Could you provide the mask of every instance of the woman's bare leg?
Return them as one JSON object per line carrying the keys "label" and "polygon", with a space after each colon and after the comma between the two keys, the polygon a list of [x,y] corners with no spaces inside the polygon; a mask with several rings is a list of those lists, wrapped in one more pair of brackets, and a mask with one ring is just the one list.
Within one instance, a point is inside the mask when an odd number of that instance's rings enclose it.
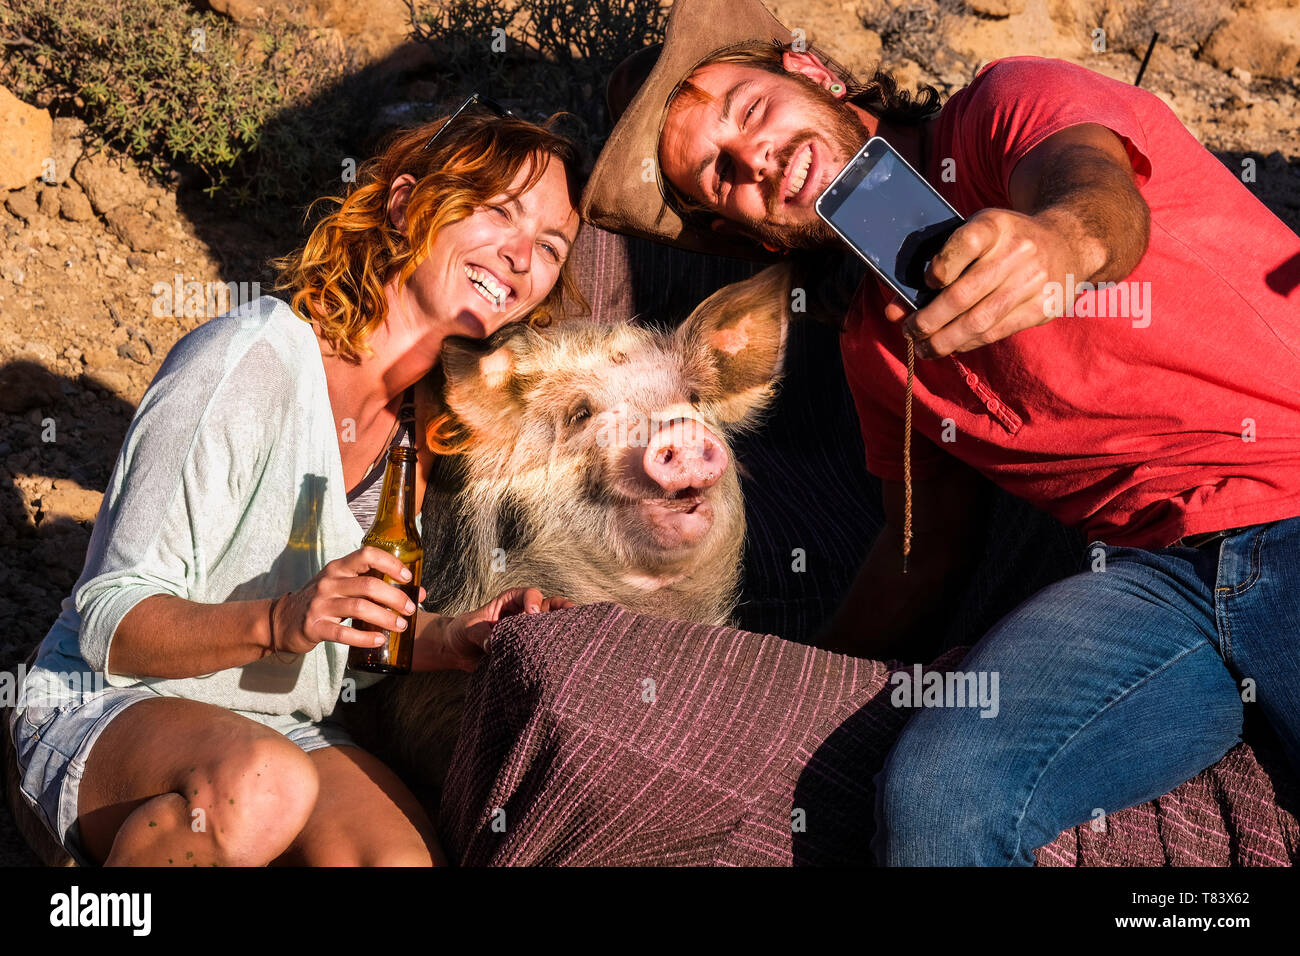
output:
{"label": "woman's bare leg", "polygon": [[286,851],[308,820],[318,799],[319,781],[313,760],[279,732],[219,706],[179,698],[161,697],[135,703],[113,718],[89,754],[79,793],[78,820],[83,844],[92,858],[108,865],[265,865]]}
{"label": "woman's bare leg", "polygon": [[313,813],[286,853],[275,864],[319,866],[413,866],[446,865],[446,860],[437,843],[434,827],[419,802],[397,775],[376,757],[356,746],[331,746],[309,752],[321,784]]}

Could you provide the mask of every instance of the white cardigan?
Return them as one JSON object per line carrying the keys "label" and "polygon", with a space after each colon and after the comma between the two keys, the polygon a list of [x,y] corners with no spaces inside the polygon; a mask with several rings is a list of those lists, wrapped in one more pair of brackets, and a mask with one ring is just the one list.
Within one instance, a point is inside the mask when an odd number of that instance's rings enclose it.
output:
{"label": "white cardigan", "polygon": [[[269,598],[304,586],[326,563],[361,547],[362,532],[347,505],[338,445],[320,352],[312,327],[278,299],[264,296],[187,334],[171,350],[143,398],[126,435],[97,518],[81,577],[39,650],[35,668],[26,676],[25,695],[55,694],[58,706],[73,702],[91,686],[97,671],[110,686],[142,686],[157,693],[212,703],[253,716],[301,713],[314,722],[331,713],[343,687],[348,646],[325,641],[305,655],[271,656],[244,666],[186,679],[139,678],[105,672],[109,650],[118,623],[142,598],[165,593],[202,603]],[[358,687],[373,683],[375,676],[350,672]]]}

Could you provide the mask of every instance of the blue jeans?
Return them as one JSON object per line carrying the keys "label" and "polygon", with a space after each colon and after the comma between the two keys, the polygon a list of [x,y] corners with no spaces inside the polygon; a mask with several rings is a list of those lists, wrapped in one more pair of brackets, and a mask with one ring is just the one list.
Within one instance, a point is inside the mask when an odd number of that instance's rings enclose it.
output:
{"label": "blue jeans", "polygon": [[1154,551],[1090,542],[1084,557],[1088,569],[1049,586],[1019,605],[972,648],[959,670],[998,675],[997,714],[971,706],[926,706],[913,713],[877,778],[875,858],[884,865],[1033,865],[1033,851],[1079,823],[1161,796],[1217,761],[1240,740],[1244,702],[1253,696],[1295,768],[1300,769],[1300,516],[1239,529],[1199,549],[1177,546]]}

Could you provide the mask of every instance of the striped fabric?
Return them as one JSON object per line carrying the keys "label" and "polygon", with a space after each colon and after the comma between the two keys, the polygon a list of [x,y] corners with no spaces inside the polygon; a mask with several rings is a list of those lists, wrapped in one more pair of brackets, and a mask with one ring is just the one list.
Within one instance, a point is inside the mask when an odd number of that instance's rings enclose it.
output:
{"label": "striped fabric", "polygon": [[1157,800],[1107,816],[1104,828],[1084,825],[1062,833],[1055,842],[1036,851],[1039,866],[1145,866],[1166,864],[1176,866],[1290,866],[1300,860],[1300,825],[1293,811],[1300,806],[1300,789],[1280,747],[1266,730],[1246,733],[1253,744],[1239,743],[1212,767]]}
{"label": "striped fabric", "polygon": [[[909,712],[889,703],[891,664],[834,655],[767,635],[643,616],[604,602],[541,615],[510,617],[495,627],[493,653],[472,677],[461,735],[444,792],[439,827],[449,854],[463,865],[824,865],[869,863],[874,801],[873,780]],[[1269,772],[1285,766],[1280,750],[1238,746],[1213,768],[1152,803],[1110,815],[1104,834],[1084,824],[1037,853],[1040,865],[1282,864],[1300,857],[1300,824],[1292,813],[1296,792],[1276,792]],[[957,668],[966,649],[957,647],[931,667]]]}

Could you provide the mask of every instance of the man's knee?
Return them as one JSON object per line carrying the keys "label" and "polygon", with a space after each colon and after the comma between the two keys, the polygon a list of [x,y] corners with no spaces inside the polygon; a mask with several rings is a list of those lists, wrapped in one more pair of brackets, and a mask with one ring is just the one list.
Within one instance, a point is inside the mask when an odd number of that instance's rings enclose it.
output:
{"label": "man's knee", "polygon": [[974,749],[961,743],[960,735],[947,732],[942,727],[952,716],[936,711],[917,715],[904,729],[876,780],[876,837],[872,847],[881,865],[983,865],[1008,862],[999,837],[1015,827],[1014,815],[1007,801],[1008,781],[998,779],[997,766],[978,758]]}

